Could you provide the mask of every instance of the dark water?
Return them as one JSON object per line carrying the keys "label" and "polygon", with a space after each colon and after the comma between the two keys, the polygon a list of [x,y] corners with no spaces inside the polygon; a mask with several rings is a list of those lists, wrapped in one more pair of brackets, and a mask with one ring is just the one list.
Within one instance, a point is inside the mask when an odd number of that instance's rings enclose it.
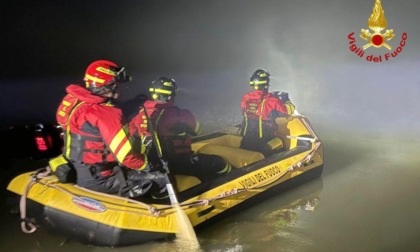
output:
{"label": "dark water", "polygon": [[[420,217],[418,210],[420,206],[419,183],[420,172],[418,166],[420,158],[417,154],[420,143],[400,142],[401,139],[380,139],[369,137],[331,136],[320,130],[319,134],[325,145],[325,166],[323,174],[320,178],[285,192],[240,213],[217,223],[197,233],[202,251],[418,251],[420,247],[419,239],[420,229]],[[122,248],[102,248],[83,245],[73,241],[68,241],[63,237],[46,233],[42,228],[33,234],[22,234],[17,219],[8,213],[2,204],[1,214],[2,232],[0,239],[0,251],[7,251],[142,251],[186,251],[173,243],[154,243]]]}

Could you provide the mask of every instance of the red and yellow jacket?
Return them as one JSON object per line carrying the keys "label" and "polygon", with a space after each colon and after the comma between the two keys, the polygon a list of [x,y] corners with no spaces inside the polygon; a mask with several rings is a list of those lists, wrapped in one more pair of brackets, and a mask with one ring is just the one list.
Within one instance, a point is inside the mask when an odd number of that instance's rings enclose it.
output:
{"label": "red and yellow jacket", "polygon": [[88,165],[101,164],[108,162],[117,162],[131,169],[142,169],[146,167],[146,157],[132,147],[137,140],[129,135],[129,127],[123,118],[122,111],[118,108],[114,106],[103,97],[95,95],[85,88],[78,85],[71,84],[66,89],[67,94],[61,102],[58,108],[56,116],[57,122],[62,126],[65,131],[64,148],[63,150],[64,156],[72,162],[90,164]]}
{"label": "red and yellow jacket", "polygon": [[244,116],[243,135],[247,135],[247,131],[251,130],[259,133],[259,137],[263,138],[265,133],[270,135],[270,137],[276,135],[276,126],[274,120],[278,117],[282,117],[287,116],[293,114],[294,110],[294,105],[289,102],[285,104],[276,96],[272,94],[262,90],[256,90],[247,93],[243,97],[241,102],[241,106]]}
{"label": "red and yellow jacket", "polygon": [[[154,127],[159,138],[162,149],[163,155],[168,158],[174,157],[180,154],[191,153],[191,135],[196,135],[200,129],[199,123],[194,116],[189,110],[179,108],[171,102],[162,102],[147,100],[135,118],[130,123],[130,131],[132,134],[137,131],[140,136],[150,135],[148,128],[147,118],[150,119]],[[147,112],[147,116],[145,115],[145,111]]]}

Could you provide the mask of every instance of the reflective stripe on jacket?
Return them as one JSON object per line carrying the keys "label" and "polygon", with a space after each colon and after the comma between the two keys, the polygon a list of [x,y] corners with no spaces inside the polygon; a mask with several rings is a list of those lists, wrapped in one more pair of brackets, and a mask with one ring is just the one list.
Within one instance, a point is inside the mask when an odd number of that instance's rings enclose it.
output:
{"label": "reflective stripe on jacket", "polygon": [[277,130],[275,120],[275,118],[289,115],[287,107],[282,103],[280,99],[273,95],[269,93],[262,90],[255,90],[244,95],[241,103],[241,107],[244,114],[244,123],[242,126],[242,134],[245,135],[250,134],[254,134],[258,133],[259,138],[269,138],[277,135]]}
{"label": "reflective stripe on jacket", "polygon": [[[132,121],[130,125],[130,132],[138,131],[140,136],[149,134],[147,124],[147,118],[151,120],[159,137],[162,150],[164,156],[170,158],[177,155],[184,154],[192,152],[191,145],[191,135],[196,135],[200,129],[198,122],[192,113],[188,110],[179,108],[170,102],[164,102],[150,101],[151,100],[144,102],[144,110],[142,107],[137,116]],[[145,115],[145,109],[147,112],[147,117]]]}
{"label": "reflective stripe on jacket", "polygon": [[71,84],[66,89],[68,94],[64,97],[59,106],[56,115],[57,121],[65,130],[65,144],[63,154],[73,162],[92,165],[107,162],[117,162],[129,168],[136,169],[141,169],[146,166],[145,157],[138,151],[132,148],[135,139],[130,136],[128,126],[122,116],[122,112],[119,108],[115,107],[103,97],[95,95],[85,88],[78,85]]}

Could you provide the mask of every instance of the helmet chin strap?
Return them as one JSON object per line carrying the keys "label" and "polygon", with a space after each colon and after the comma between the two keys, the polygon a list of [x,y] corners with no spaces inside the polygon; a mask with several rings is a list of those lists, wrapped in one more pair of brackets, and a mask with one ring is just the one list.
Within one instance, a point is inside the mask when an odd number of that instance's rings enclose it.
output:
{"label": "helmet chin strap", "polygon": [[114,99],[118,99],[120,95],[119,93],[114,91],[113,93],[112,91],[112,98]]}
{"label": "helmet chin strap", "polygon": [[268,85],[262,86],[261,87],[256,85],[253,86],[254,90],[258,90],[267,91],[267,93],[269,89]]}
{"label": "helmet chin strap", "polygon": [[97,90],[92,90],[93,93],[100,96],[107,98],[114,98],[114,99],[119,97],[119,93],[117,91],[117,83],[114,83],[112,84],[95,89]]}
{"label": "helmet chin strap", "polygon": [[175,96],[174,96],[170,95],[172,96],[168,96],[167,101],[168,102],[174,102],[175,98]]}
{"label": "helmet chin strap", "polygon": [[118,88],[118,84],[114,83],[116,84],[112,84],[114,85],[112,88],[112,97],[116,99],[117,98],[119,97],[119,93],[117,92]]}

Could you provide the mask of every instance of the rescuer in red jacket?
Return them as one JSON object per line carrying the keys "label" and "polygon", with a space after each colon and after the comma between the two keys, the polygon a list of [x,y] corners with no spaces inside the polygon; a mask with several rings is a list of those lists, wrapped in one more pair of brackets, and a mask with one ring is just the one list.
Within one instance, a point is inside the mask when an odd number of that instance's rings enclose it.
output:
{"label": "rescuer in red jacket", "polygon": [[64,128],[64,142],[63,155],[75,169],[77,173],[77,185],[94,190],[107,193],[118,193],[123,196],[135,197],[151,193],[166,193],[164,175],[157,172],[150,172],[146,156],[140,153],[140,142],[138,138],[129,135],[129,126],[125,121],[121,110],[113,105],[112,101],[118,97],[117,89],[119,84],[130,81],[131,77],[127,75],[124,67],[119,67],[113,62],[105,60],[99,60],[89,64],[84,77],[85,86],[70,84],[66,89],[67,94],[60,103],[56,116],[58,123]]}
{"label": "rescuer in red jacket", "polygon": [[[132,120],[130,132],[137,131],[145,140],[151,131],[148,128],[148,123],[147,119],[150,119],[158,136],[159,142],[158,144],[162,151],[163,157],[168,163],[170,173],[197,176],[201,181],[223,175],[231,171],[231,165],[218,156],[202,154],[194,154],[191,148],[191,136],[195,136],[199,132],[200,126],[194,115],[188,110],[180,108],[174,105],[174,100],[177,87],[175,80],[163,77],[152,82],[149,90],[152,100],[147,100],[141,108],[137,116]],[[149,157],[153,164],[160,163],[155,148],[151,148],[149,152]]]}
{"label": "rescuer in red jacket", "polygon": [[252,75],[250,79],[250,85],[254,90],[244,95],[241,102],[241,107],[243,112],[244,118],[241,129],[242,131],[243,138],[241,142],[241,148],[247,149],[260,152],[266,156],[282,149],[282,144],[281,140],[277,135],[277,127],[275,121],[276,117],[285,117],[294,113],[295,106],[290,101],[287,93],[283,92],[269,93],[268,91],[270,84],[270,73],[264,69],[257,69]]}

